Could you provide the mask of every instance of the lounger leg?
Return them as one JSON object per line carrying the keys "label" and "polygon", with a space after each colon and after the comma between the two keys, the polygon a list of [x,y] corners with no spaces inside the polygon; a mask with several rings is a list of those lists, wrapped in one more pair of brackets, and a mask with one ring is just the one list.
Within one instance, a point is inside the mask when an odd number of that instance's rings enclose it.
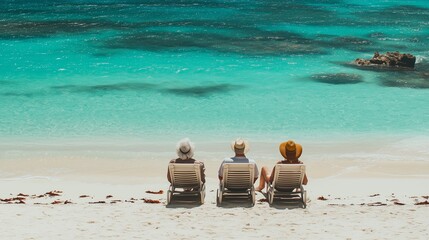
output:
{"label": "lounger leg", "polygon": [[272,205],[274,200],[274,189],[271,187],[270,187],[268,192],[267,193],[267,194],[269,205]]}
{"label": "lounger leg", "polygon": [[221,206],[222,202],[222,193],[218,188],[217,193],[217,203],[216,201],[217,205],[217,206]]}
{"label": "lounger leg", "polygon": [[307,193],[304,189],[302,197],[303,199],[303,208],[305,209],[306,208],[307,198]]}
{"label": "lounger leg", "polygon": [[270,195],[268,191],[266,193],[266,198],[268,203],[270,204]]}
{"label": "lounger leg", "polygon": [[200,192],[200,203],[203,204],[204,204],[205,194],[205,185],[203,185]]}
{"label": "lounger leg", "polygon": [[254,187],[252,187],[251,192],[251,196],[252,206],[255,206],[256,200],[256,196]]}
{"label": "lounger leg", "polygon": [[167,204],[168,206],[171,202],[172,196],[172,192],[170,188],[167,192]]}

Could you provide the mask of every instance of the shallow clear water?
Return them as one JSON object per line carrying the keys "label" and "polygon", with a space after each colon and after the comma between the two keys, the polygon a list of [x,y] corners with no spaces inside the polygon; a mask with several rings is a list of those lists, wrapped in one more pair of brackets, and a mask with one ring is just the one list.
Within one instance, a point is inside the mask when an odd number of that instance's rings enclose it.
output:
{"label": "shallow clear water", "polygon": [[[1,1],[0,10],[0,137],[49,137],[126,136],[139,137],[170,136],[178,139],[183,136],[204,135],[210,138],[240,135],[245,136],[305,136],[316,137],[328,134],[414,134],[424,135],[429,133],[429,3],[425,1],[275,1],[211,1],[207,0],[177,1],[57,1]],[[375,51],[399,51],[417,55],[418,63],[414,71],[371,71],[357,69],[346,65],[357,58],[370,58]],[[343,73],[337,79],[328,74]]]}

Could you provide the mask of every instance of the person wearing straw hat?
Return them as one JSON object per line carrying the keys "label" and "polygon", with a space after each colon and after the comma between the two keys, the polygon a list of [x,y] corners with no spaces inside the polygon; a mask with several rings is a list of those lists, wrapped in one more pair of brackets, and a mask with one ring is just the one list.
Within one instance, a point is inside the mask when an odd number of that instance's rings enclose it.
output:
{"label": "person wearing straw hat", "polygon": [[259,175],[258,169],[255,161],[252,159],[247,158],[245,154],[249,151],[249,146],[248,142],[240,138],[238,138],[238,139],[231,143],[231,147],[234,152],[235,152],[235,156],[230,158],[225,158],[222,163],[219,169],[218,174],[219,180],[222,180],[223,172],[223,164],[228,163],[253,163],[255,166],[254,179],[255,183]]}
{"label": "person wearing straw hat", "polygon": [[[302,153],[302,145],[298,144],[291,140],[289,140],[289,141],[281,143],[279,147],[280,152],[281,154],[284,158],[284,160],[278,161],[277,164],[303,164],[299,159]],[[271,174],[266,166],[264,166],[261,170],[261,175],[259,185],[256,189],[256,191],[262,191],[262,189],[264,189],[266,183],[272,183],[274,179],[275,168],[275,166],[271,172]],[[303,183],[305,186],[308,182],[307,176],[305,174],[304,176]]]}
{"label": "person wearing straw hat", "polygon": [[[171,160],[170,163],[177,163],[190,164],[199,163],[200,165],[201,171],[201,179],[205,184],[205,167],[203,162],[197,161],[193,158],[194,152],[194,147],[195,149],[194,143],[189,140],[188,138],[184,138],[178,142],[176,148],[176,152],[178,156],[178,158]],[[167,178],[170,183],[171,183],[171,177],[169,171],[167,171]]]}

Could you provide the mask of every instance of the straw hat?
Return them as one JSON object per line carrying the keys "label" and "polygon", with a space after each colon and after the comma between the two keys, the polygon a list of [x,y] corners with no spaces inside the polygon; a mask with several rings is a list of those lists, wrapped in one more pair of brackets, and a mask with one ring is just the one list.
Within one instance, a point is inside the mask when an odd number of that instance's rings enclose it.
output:
{"label": "straw hat", "polygon": [[291,140],[289,140],[289,141],[281,143],[279,147],[280,152],[282,156],[286,159],[287,159],[286,151],[287,152],[295,152],[296,156],[296,158],[299,158],[301,156],[302,152],[302,146],[299,144],[298,144]]}
{"label": "straw hat", "polygon": [[231,147],[234,152],[240,152],[247,153],[249,150],[249,145],[247,141],[240,138],[237,139],[231,143]]}
{"label": "straw hat", "polygon": [[191,142],[190,142],[189,138],[184,138],[177,143],[176,150],[178,157],[183,160],[189,159],[193,157],[194,153],[194,144]]}

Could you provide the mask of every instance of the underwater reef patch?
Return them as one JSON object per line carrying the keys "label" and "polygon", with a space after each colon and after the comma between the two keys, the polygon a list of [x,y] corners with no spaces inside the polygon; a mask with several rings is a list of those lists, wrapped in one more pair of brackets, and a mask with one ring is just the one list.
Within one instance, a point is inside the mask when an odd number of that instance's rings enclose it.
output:
{"label": "underwater reef patch", "polygon": [[344,84],[355,84],[363,82],[363,78],[362,76],[357,74],[343,73],[334,73],[330,74],[315,74],[310,77],[314,81],[324,83],[337,85]]}
{"label": "underwater reef patch", "polygon": [[165,90],[166,92],[178,95],[193,97],[203,97],[211,95],[217,93],[223,93],[238,89],[242,89],[244,87],[242,86],[235,85],[229,84],[216,84],[218,85],[201,86],[187,87],[169,88]]}

